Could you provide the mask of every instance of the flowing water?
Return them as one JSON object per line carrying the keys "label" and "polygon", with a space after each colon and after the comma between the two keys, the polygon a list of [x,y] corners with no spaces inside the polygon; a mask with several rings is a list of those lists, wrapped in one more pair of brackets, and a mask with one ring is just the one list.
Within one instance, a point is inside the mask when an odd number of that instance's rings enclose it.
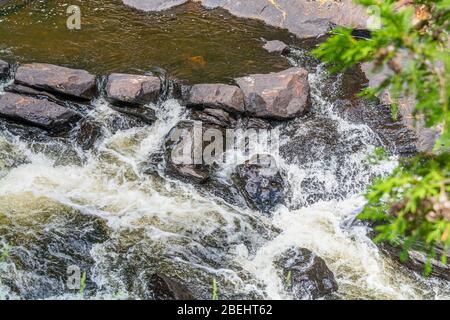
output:
{"label": "flowing water", "polygon": [[[266,72],[285,69],[287,62],[276,54],[270,54],[263,49],[263,39],[269,40],[278,39],[290,44],[296,40],[288,32],[268,27],[261,22],[235,18],[222,10],[205,10],[200,5],[193,3],[163,13],[146,13],[131,9],[123,5],[121,0],[104,0],[84,1],[76,0],[65,2],[54,0],[46,1],[12,0],[0,9],[0,58],[12,61],[53,63],[66,66],[86,69],[98,74],[107,74],[113,72],[147,72],[156,67],[165,69],[176,78],[193,82],[227,82],[234,77],[257,72]],[[69,5],[78,5],[81,10],[81,30],[67,30],[66,23],[69,16],[66,12]]]}
{"label": "flowing water", "polygon": [[[166,135],[176,123],[190,114],[177,100],[170,98],[150,106],[155,109],[158,119],[153,125],[136,126],[128,119],[112,110],[102,97],[96,98],[87,116],[102,126],[102,136],[90,151],[81,150],[74,136],[53,139],[40,131],[0,122],[0,243],[10,246],[9,253],[0,264],[0,299],[35,298],[81,298],[79,291],[67,289],[67,268],[74,265],[87,272],[85,296],[91,298],[154,298],[150,278],[156,273],[179,279],[198,297],[208,299],[212,297],[212,280],[217,280],[220,298],[293,298],[283,289],[282,280],[273,263],[280,253],[291,247],[308,248],[323,258],[336,277],[340,290],[329,299],[434,299],[450,297],[449,282],[423,278],[397,265],[382,254],[369,238],[369,229],[355,218],[364,205],[363,192],[373,177],[390,173],[396,165],[395,156],[376,165],[369,165],[366,160],[383,141],[369,126],[345,121],[334,96],[346,85],[342,75],[330,85],[325,70],[320,66],[311,70],[310,78],[313,107],[310,115],[280,125],[281,143],[279,163],[292,190],[288,203],[277,208],[271,217],[259,212],[230,205],[211,194],[201,192],[191,185],[165,177],[162,162],[156,166],[157,173],[150,173],[151,159],[160,152]],[[301,62],[302,50],[289,61],[295,65]],[[208,79],[225,76],[210,69]],[[244,55],[241,67],[247,71]],[[111,61],[102,55],[105,65]],[[181,74],[188,71],[182,68],[177,71]],[[78,62],[68,57],[69,64]],[[6,27],[0,23],[0,32]]]}

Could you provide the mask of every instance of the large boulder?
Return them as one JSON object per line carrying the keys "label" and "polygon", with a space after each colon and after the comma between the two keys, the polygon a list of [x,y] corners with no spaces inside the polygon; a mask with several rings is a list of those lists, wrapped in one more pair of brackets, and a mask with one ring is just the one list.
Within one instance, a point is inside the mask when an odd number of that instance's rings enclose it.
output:
{"label": "large boulder", "polygon": [[296,300],[314,300],[330,294],[338,290],[338,285],[333,274],[329,269],[323,259],[319,257],[309,250],[302,248],[290,248],[276,259],[275,264],[280,270],[285,288],[291,293]]}
{"label": "large boulder", "polygon": [[193,86],[192,86],[188,94],[186,104],[189,106],[199,106],[211,108],[219,108],[227,111],[231,113],[241,113],[245,111],[244,104],[244,96],[242,91],[239,87],[225,84],[198,84]]}
{"label": "large boulder", "polygon": [[305,69],[296,67],[277,73],[251,75],[246,77],[237,78],[236,82],[243,91],[245,98],[245,107],[248,114],[256,117],[278,119],[290,119],[298,116],[304,113],[308,108],[310,104],[310,88],[308,80],[308,73]]}
{"label": "large boulder", "polygon": [[9,69],[9,64],[6,62],[2,60],[0,60],[0,79],[4,78],[8,75]]}
{"label": "large boulder", "polygon": [[[175,126],[169,133],[166,138],[165,147],[166,174],[179,178],[188,182],[200,183],[204,183],[209,179],[210,173],[210,165],[205,164],[203,160],[203,137],[198,137],[202,140],[200,142],[196,141],[196,129],[194,121],[182,121]],[[202,126],[200,132],[201,136],[206,127]]]}
{"label": "large boulder", "polygon": [[117,73],[109,75],[106,87],[106,95],[109,102],[118,104],[139,105],[144,105],[150,103],[154,103],[158,100],[162,86],[159,78],[154,76],[120,74]]}
{"label": "large boulder", "polygon": [[273,157],[268,155],[262,155],[257,159],[251,159],[242,164],[237,166],[232,178],[235,183],[247,201],[250,207],[263,212],[268,213],[279,204],[283,203],[285,194],[285,184],[280,170],[279,170]]}
{"label": "large boulder", "polygon": [[67,108],[50,101],[37,99],[32,97],[24,96],[12,93],[7,93],[0,96],[0,117],[37,127],[53,132],[58,132],[69,129],[82,117],[79,114]]}
{"label": "large boulder", "polygon": [[15,75],[15,83],[37,89],[46,91],[50,93],[54,93],[72,98],[84,100],[89,100],[93,98],[96,92],[96,77],[84,70],[73,69],[47,64],[33,63],[20,66]]}

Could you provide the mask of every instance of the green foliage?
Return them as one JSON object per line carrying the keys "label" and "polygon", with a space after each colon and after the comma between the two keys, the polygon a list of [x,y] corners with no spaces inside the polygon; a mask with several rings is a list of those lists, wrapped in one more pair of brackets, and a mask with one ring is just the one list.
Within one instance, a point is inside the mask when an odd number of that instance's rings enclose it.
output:
{"label": "green foliage", "polygon": [[[440,258],[443,263],[447,263],[447,252],[450,247],[450,201],[448,197],[450,190],[450,153],[443,153],[436,156],[428,155],[404,160],[389,179],[385,180],[380,179],[370,188],[366,196],[368,204],[358,218],[378,222],[376,242],[386,241],[394,245],[402,244],[403,250],[401,259],[405,261],[408,257],[408,250],[417,244],[428,254],[428,258]],[[444,249],[441,257],[437,257],[436,248]],[[431,271],[428,264],[425,270],[427,274]]]}
{"label": "green foliage", "polygon": [[[389,0],[358,0],[354,2],[367,6],[378,6],[382,27],[371,32],[371,39],[358,40],[353,37],[350,29],[340,28],[334,30],[334,35],[316,49],[313,54],[329,65],[332,72],[341,72],[359,63],[372,62],[374,73],[382,71],[387,77],[378,87],[365,89],[362,94],[372,96],[389,90],[392,101],[393,116],[397,115],[399,97],[413,97],[417,101],[412,114],[428,127],[439,128],[442,133],[434,151],[434,155],[418,155],[415,159],[404,160],[400,167],[388,179],[378,179],[367,194],[368,204],[359,218],[376,221],[378,235],[375,241],[386,241],[403,247],[402,260],[408,259],[408,250],[414,248],[426,252],[429,258],[437,258],[437,247],[447,251],[450,244],[450,211],[448,198],[450,193],[450,132],[449,128],[450,120],[449,108],[450,94],[450,56],[449,47],[450,0],[414,0],[412,5],[400,6],[399,1]],[[368,162],[376,163],[380,155],[376,154],[368,158]],[[440,258],[443,263],[447,263],[447,254],[442,254]],[[430,263],[425,266],[425,273],[429,274],[431,270]]]}
{"label": "green foliage", "polygon": [[377,147],[365,160],[365,162],[371,165],[375,165],[380,163],[382,161],[387,159],[388,157],[388,156],[384,148],[380,147]]}
{"label": "green foliage", "polygon": [[219,293],[218,289],[217,280],[215,279],[213,279],[212,286],[212,300],[216,300],[215,301],[219,300]]}
{"label": "green foliage", "polygon": [[86,272],[84,271],[80,280],[80,287],[79,292],[80,296],[84,297],[84,293],[86,288]]}

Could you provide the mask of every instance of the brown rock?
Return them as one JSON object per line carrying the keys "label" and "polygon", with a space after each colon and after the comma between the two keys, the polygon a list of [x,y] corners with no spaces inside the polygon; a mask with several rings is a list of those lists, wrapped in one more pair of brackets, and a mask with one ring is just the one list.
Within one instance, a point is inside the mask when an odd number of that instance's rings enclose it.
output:
{"label": "brown rock", "polygon": [[31,64],[27,64],[19,67],[15,75],[15,83],[42,90],[52,93],[60,94],[77,99],[89,100],[93,98],[96,88],[96,81],[95,76],[83,70],[73,69],[47,64],[33,63]]}
{"label": "brown rock", "polygon": [[266,42],[264,46],[262,47],[266,50],[271,53],[274,52],[279,52],[279,53],[283,52],[283,50],[287,48],[287,46],[284,42],[277,40],[272,40],[274,41],[270,41]]}
{"label": "brown rock", "polygon": [[279,119],[289,119],[300,115],[306,111],[310,104],[310,89],[308,81],[308,72],[302,68],[290,68],[290,69],[277,73],[251,75],[247,77],[237,78],[236,82],[244,93],[245,99],[245,106],[247,113],[255,117]]}
{"label": "brown rock", "polygon": [[75,112],[67,108],[52,102],[45,100],[41,100],[34,98],[11,93],[6,93],[0,97],[0,117],[6,118],[15,121],[44,129],[48,131],[57,132],[72,128],[70,127],[82,117]]}
{"label": "brown rock", "polygon": [[241,90],[236,86],[221,84],[198,84],[191,87],[186,103],[189,106],[201,106],[211,108],[218,108],[223,109],[231,113],[241,113],[245,111],[244,106],[244,96]]}
{"label": "brown rock", "polygon": [[109,76],[106,88],[107,99],[112,103],[135,105],[142,105],[157,102],[161,89],[161,82],[159,78],[154,76],[120,74],[119,74],[116,73]]}

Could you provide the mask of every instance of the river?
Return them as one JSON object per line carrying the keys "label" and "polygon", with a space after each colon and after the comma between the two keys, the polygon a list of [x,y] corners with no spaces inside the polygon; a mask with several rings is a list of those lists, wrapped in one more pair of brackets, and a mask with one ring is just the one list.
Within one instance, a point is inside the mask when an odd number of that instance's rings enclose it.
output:
{"label": "river", "polygon": [[[383,141],[368,125],[352,123],[343,117],[336,95],[347,85],[342,74],[331,85],[324,67],[320,65],[310,69],[313,111],[307,116],[281,124],[282,137],[279,162],[292,191],[287,204],[280,206],[270,215],[231,205],[214,195],[201,192],[191,185],[166,177],[160,164],[155,173],[149,173],[149,159],[160,152],[166,135],[179,121],[188,117],[189,111],[171,96],[153,106],[159,119],[152,125],[135,127],[128,119],[111,109],[102,96],[96,98],[87,116],[102,126],[102,136],[90,151],[82,150],[73,137],[51,138],[39,131],[31,131],[0,121],[0,242],[10,246],[8,259],[0,263],[0,299],[81,299],[79,291],[66,289],[67,268],[74,265],[87,272],[85,297],[96,299],[153,299],[154,293],[149,280],[154,272],[181,279],[199,298],[212,298],[212,282],[216,280],[220,299],[292,299],[273,263],[280,253],[292,247],[307,248],[323,258],[336,277],[340,289],[328,299],[450,299],[450,287],[448,282],[424,278],[401,267],[383,254],[369,237],[370,229],[355,218],[365,204],[363,193],[374,177],[389,174],[397,164],[396,156],[370,166],[366,160]],[[58,1],[37,1],[0,18],[0,57],[13,61],[37,61],[80,67],[102,74],[114,71],[140,72],[161,66],[172,76],[190,82],[230,81],[233,77],[254,72],[278,71],[292,65],[302,64],[304,51],[293,52],[289,59],[265,52],[261,47],[261,38],[295,42],[288,33],[256,22],[233,18],[221,11],[206,11],[192,4],[165,13],[145,14],[121,6],[119,1],[90,1],[87,5],[86,28],[75,34],[61,30],[66,11]],[[206,64],[195,62],[195,56],[202,56]]]}

